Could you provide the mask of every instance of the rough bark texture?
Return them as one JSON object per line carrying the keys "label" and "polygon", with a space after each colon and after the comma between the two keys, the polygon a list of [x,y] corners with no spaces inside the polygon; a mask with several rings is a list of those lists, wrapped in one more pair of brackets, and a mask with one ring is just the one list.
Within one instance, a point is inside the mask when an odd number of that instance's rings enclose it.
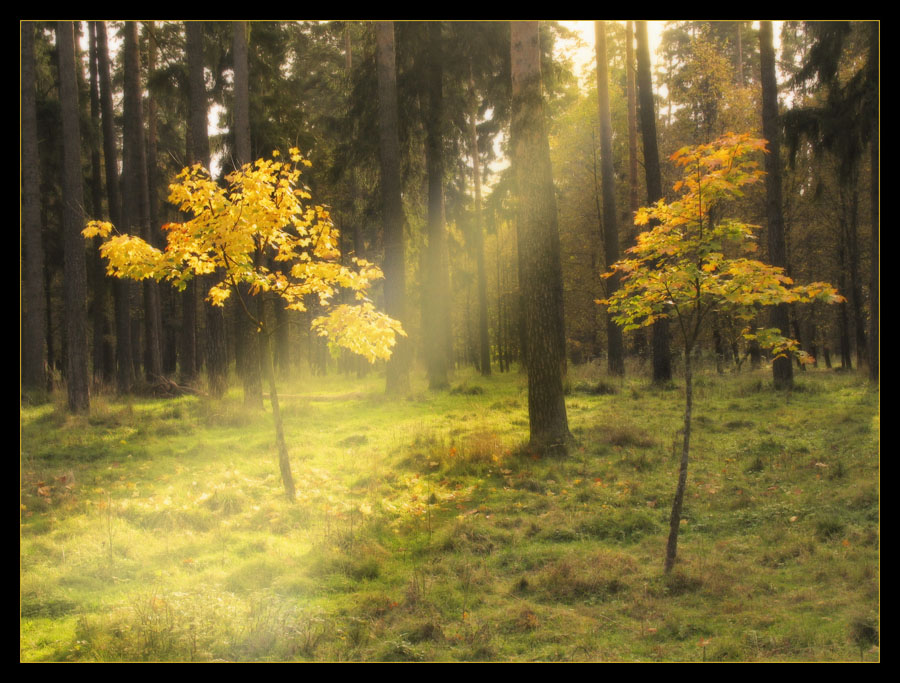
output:
{"label": "rough bark texture", "polygon": [[[637,33],[638,89],[648,203],[654,204],[663,197],[656,128],[656,119],[653,96],[648,34],[646,21],[637,21]],[[671,381],[672,376],[668,321],[660,318],[653,326],[652,340],[653,382],[662,383]]]}
{"label": "rough bark texture", "polygon": [[630,19],[626,24],[626,86],[629,151],[629,208],[632,215],[639,209],[639,193],[637,143],[636,90],[634,62],[633,37],[633,23]]}
{"label": "rough bark texture", "polygon": [[[205,85],[203,49],[203,23],[190,21],[186,24],[186,37],[189,77],[190,102],[191,154],[191,163],[200,163],[204,168],[209,169],[210,163],[208,133],[207,129],[208,103]],[[227,355],[225,343],[225,325],[223,309],[207,302],[204,306],[206,318],[206,357],[207,375],[210,395],[217,398],[223,396],[227,386],[226,368],[227,364]],[[210,279],[206,277],[200,277],[198,286],[203,293],[209,290]]]}
{"label": "rough bark texture", "polygon": [[66,328],[66,377],[69,409],[74,412],[87,412],[89,408],[88,353],[85,321],[86,315],[86,279],[85,246],[81,231],[84,227],[83,192],[81,168],[81,152],[73,22],[57,22],[58,66],[63,145],[62,186],[63,212],[62,221],[64,252],[64,301]]}
{"label": "rough bark texture", "polygon": [[[601,186],[603,201],[603,224],[605,264],[607,269],[619,260],[619,243],[612,144],[612,129],[609,102],[605,21],[595,21],[595,35],[600,131],[601,165]],[[608,357],[608,369],[611,374],[624,376],[624,349],[622,329],[608,317],[607,322]],[[620,277],[617,273],[607,279],[607,296],[611,296],[618,288]]]}
{"label": "rough bark texture", "polygon": [[[375,26],[376,36],[376,60],[379,100],[379,153],[383,207],[384,275],[385,313],[404,323],[406,318],[404,216],[401,195],[399,134],[395,47],[393,22],[377,22]],[[386,368],[386,393],[394,395],[407,393],[409,389],[409,342],[400,337]]]}
{"label": "rough bark texture", "polygon": [[[763,135],[768,141],[768,153],[765,157],[766,210],[767,218],[769,259],[772,265],[787,269],[786,244],[782,206],[780,139],[778,119],[777,85],[775,70],[775,57],[771,21],[762,21],[759,26],[762,99]],[[773,378],[776,388],[791,388],[793,381],[793,368],[790,358],[784,357],[773,360]],[[773,309],[771,318],[773,326],[778,328],[785,337],[790,337],[788,304],[780,304]]]}
{"label": "rough bark texture", "polygon": [[522,291],[530,431],[530,448],[549,454],[564,454],[570,438],[563,389],[562,363],[564,355],[559,342],[562,304],[561,272],[557,215],[547,134],[544,127],[541,90],[539,31],[538,22],[511,22],[512,105],[511,137],[517,186],[517,224],[520,270],[520,287]]}
{"label": "rough bark texture", "polygon": [[[876,113],[872,122],[871,157],[871,268],[870,297],[871,311],[869,333],[869,368],[871,381],[878,383],[880,367],[879,288],[879,242],[880,234],[879,181],[879,118]],[[879,75],[879,22],[871,22],[870,63],[876,83]]]}
{"label": "rough bark texture", "polygon": [[443,103],[442,82],[443,74],[440,21],[427,24],[428,37],[427,58],[427,92],[428,110],[426,116],[426,165],[428,180],[428,215],[427,224],[428,240],[426,258],[427,267],[423,319],[428,380],[430,389],[441,389],[448,386],[448,344],[450,340],[450,319],[448,301],[450,291],[446,236],[443,211],[443,177],[444,171],[443,148]]}
{"label": "rough bark texture", "polygon": [[43,274],[44,262],[40,200],[40,171],[37,129],[35,83],[34,22],[21,22],[21,127],[22,239],[24,255],[24,264],[22,298],[22,328],[21,379],[23,388],[41,390],[46,389],[46,310]]}

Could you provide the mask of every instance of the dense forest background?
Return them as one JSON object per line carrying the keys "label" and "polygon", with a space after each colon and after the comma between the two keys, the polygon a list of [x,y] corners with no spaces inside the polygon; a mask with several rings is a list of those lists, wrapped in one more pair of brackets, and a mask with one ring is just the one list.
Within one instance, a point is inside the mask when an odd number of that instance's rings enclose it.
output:
{"label": "dense forest background", "polygon": [[[517,242],[515,177],[510,163],[511,87],[510,26],[503,22],[21,22],[21,183],[21,325],[23,390],[34,395],[65,384],[72,409],[85,410],[91,391],[171,391],[190,387],[215,395],[242,381],[247,403],[261,402],[258,364],[248,361],[254,340],[233,298],[222,311],[206,304],[202,279],[182,293],[151,282],[129,283],[108,277],[95,244],[79,235],[88,219],[102,219],[161,246],[163,224],[184,219],[166,200],[171,179],[186,165],[201,163],[219,180],[243,163],[297,146],[313,163],[303,177],[317,203],[328,205],[339,234],[342,259],[365,258],[383,267],[386,276],[370,293],[377,306],[401,320],[409,335],[388,365],[388,386],[403,387],[410,368],[426,367],[431,387],[441,388],[454,367],[473,365],[484,374],[509,371],[521,361],[526,327],[519,290],[524,247]],[[779,22],[774,42],[769,21],[672,21],[663,26],[654,71],[649,74],[645,22],[600,22],[604,48],[580,79],[566,50],[577,37],[557,22],[541,23],[541,81],[558,221],[566,359],[569,364],[600,362],[613,374],[650,372],[655,332],[639,330],[622,335],[596,301],[607,297],[612,282],[599,277],[635,241],[634,210],[665,195],[678,176],[666,158],[684,146],[710,142],[728,131],[778,138],[783,254],[773,253],[771,209],[761,188],[747,193],[736,210],[744,220],[761,226],[758,259],[782,266],[795,281],[831,281],[847,299],[840,306],[791,305],[785,330],[827,368],[866,368],[878,378],[878,22]],[[368,363],[345,353],[334,358],[309,326],[318,306],[311,299],[306,312],[288,312],[271,300],[268,313],[277,324],[273,355],[279,373],[370,373]],[[744,325],[722,315],[700,347],[722,372],[762,360],[740,333]],[[777,112],[764,136],[764,69],[766,42],[776,49]],[[678,371],[677,340],[664,338]],[[667,373],[653,361],[653,378],[665,382]]]}

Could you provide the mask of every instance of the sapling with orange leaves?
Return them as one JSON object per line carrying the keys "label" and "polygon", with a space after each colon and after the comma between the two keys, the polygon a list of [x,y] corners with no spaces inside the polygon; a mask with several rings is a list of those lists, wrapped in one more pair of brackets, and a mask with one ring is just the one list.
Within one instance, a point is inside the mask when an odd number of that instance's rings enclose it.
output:
{"label": "sapling with orange leaves", "polygon": [[616,262],[605,276],[620,273],[621,286],[609,299],[597,302],[606,305],[613,320],[627,330],[649,325],[661,317],[673,320],[683,343],[686,392],[683,445],[677,486],[670,519],[670,531],[666,550],[665,573],[674,566],[688,466],[691,430],[692,392],[692,355],[700,336],[717,312],[748,323],[742,334],[745,338],[757,340],[762,347],[771,349],[775,356],[794,355],[802,362],[813,361],[794,340],[783,337],[777,329],[752,329],[749,324],[762,307],[783,303],[821,301],[832,303],[844,300],[831,285],[819,282],[803,286],[795,284],[781,269],[748,257],[757,249],[754,226],[724,215],[722,203],[743,196],[745,188],[758,182],[764,174],[753,157],[766,149],[766,140],[730,133],[709,144],[681,148],[670,159],[683,169],[683,177],[672,188],[681,196],[673,202],[661,201],[637,211],[634,222],[639,226],[656,225],[638,236],[637,244],[628,250],[629,257]]}
{"label": "sapling with orange leaves", "polygon": [[[99,235],[104,239],[100,249],[110,275],[124,279],[168,281],[182,291],[193,277],[208,275],[214,280],[205,297],[212,305],[221,306],[234,293],[243,312],[250,318],[260,335],[263,360],[268,377],[282,480],[287,497],[293,501],[295,494],[278,402],[269,337],[272,331],[265,318],[261,295],[255,308],[242,295],[241,283],[252,296],[269,293],[278,297],[289,310],[305,311],[308,298],[316,299],[326,312],[311,323],[319,335],[327,337],[333,352],[341,346],[372,361],[389,358],[397,335],[405,335],[399,322],[376,310],[366,294],[372,282],[383,277],[381,270],[364,259],[353,259],[354,268],[341,264],[337,233],[326,207],[310,203],[311,193],[300,181],[300,166],[312,165],[293,147],[284,162],[276,150],[271,160],[260,159],[226,176],[224,185],[217,184],[200,164],[184,169],[170,186],[169,201],[193,217],[184,222],[164,224],[168,243],[161,251],[138,237],[115,233],[115,228],[108,222],[91,221],[82,233],[87,238]],[[343,289],[355,293],[356,304],[334,304],[336,294]]]}

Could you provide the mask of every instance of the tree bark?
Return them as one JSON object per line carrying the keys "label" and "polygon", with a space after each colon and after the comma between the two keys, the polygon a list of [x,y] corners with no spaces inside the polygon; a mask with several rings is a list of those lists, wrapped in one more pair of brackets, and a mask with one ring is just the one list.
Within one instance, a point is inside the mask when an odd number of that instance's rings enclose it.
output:
{"label": "tree bark", "polygon": [[518,197],[517,226],[525,334],[530,434],[530,448],[541,453],[565,455],[570,438],[564,397],[562,368],[564,354],[560,344],[562,296],[559,236],[548,139],[544,128],[541,87],[539,27],[537,22],[511,22],[512,106],[511,138]]}
{"label": "tree bark", "polygon": [[[603,200],[603,215],[604,251],[607,270],[619,259],[619,244],[612,145],[612,129],[609,102],[605,21],[595,21],[595,35],[599,117],[600,124],[601,170],[601,185]],[[621,328],[607,315],[608,367],[610,374],[621,376],[625,374],[623,337]],[[607,279],[607,296],[611,296],[618,289],[620,277],[618,273]]]}
{"label": "tree bark", "polygon": [[47,385],[46,362],[46,312],[44,285],[44,258],[40,198],[40,168],[37,125],[35,83],[34,22],[22,21],[21,26],[21,135],[22,239],[24,255],[24,275],[22,295],[22,359],[21,378],[23,388],[43,391]]}
{"label": "tree bark", "polygon": [[448,346],[451,342],[450,319],[448,301],[450,293],[446,232],[444,221],[443,180],[444,168],[443,150],[442,33],[440,21],[427,24],[428,44],[426,49],[427,70],[426,81],[428,107],[426,117],[426,165],[428,180],[428,211],[427,228],[428,238],[426,258],[427,266],[425,300],[423,318],[429,388],[436,390],[448,387],[449,357]]}
{"label": "tree bark", "polygon": [[57,22],[58,65],[63,147],[62,184],[63,211],[62,220],[64,251],[65,309],[67,357],[66,372],[68,404],[71,411],[77,413],[88,412],[90,405],[87,338],[85,326],[86,294],[85,244],[81,232],[84,226],[83,178],[81,172],[81,151],[73,22]]}
{"label": "tree bark", "polygon": [[[877,384],[880,376],[880,337],[879,318],[880,314],[879,297],[879,250],[880,228],[879,179],[879,118],[877,114],[872,118],[871,149],[871,265],[870,298],[871,309],[869,333],[869,370],[870,380]],[[879,23],[873,21],[870,26],[870,67],[874,72],[874,81],[879,84]],[[876,113],[878,110],[878,99],[876,99]]]}
{"label": "tree bark", "polygon": [[[185,25],[189,76],[191,137],[193,145],[192,152],[192,163],[200,163],[207,171],[210,167],[208,132],[208,102],[205,85],[204,69],[203,26],[202,22],[187,21]],[[221,307],[214,306],[206,302],[204,308],[206,319],[206,360],[208,384],[211,396],[221,398],[227,388],[227,360],[224,313]],[[208,291],[210,284],[210,277],[199,277],[199,286],[202,292]]]}
{"label": "tree bark", "polygon": [[[663,197],[656,128],[656,119],[652,85],[648,34],[646,21],[637,21],[637,33],[638,89],[648,203],[652,205]],[[660,319],[652,325],[652,348],[653,382],[658,383],[670,382],[672,378],[671,358],[668,320]]]}
{"label": "tree bark", "polygon": [[[387,21],[375,23],[376,43],[376,63],[378,83],[379,131],[379,151],[384,223],[383,229],[384,251],[384,292],[386,313],[402,323],[406,321],[405,258],[404,219],[401,192],[401,181],[394,23]],[[386,375],[386,393],[391,395],[406,394],[409,390],[409,341],[404,338],[398,338],[394,351],[387,364]]]}
{"label": "tree bark", "polygon": [[[766,205],[769,256],[770,264],[787,269],[786,245],[782,206],[780,141],[778,117],[777,85],[775,69],[775,56],[771,21],[760,21],[760,58],[761,68],[763,135],[769,142],[768,153],[765,158]],[[773,378],[776,389],[787,389],[793,386],[793,367],[790,358],[784,357],[773,360]],[[788,304],[780,304],[772,310],[772,324],[779,329],[783,337],[790,337]]]}
{"label": "tree bark", "polygon": [[[233,22],[234,86],[234,120],[235,154],[234,165],[238,169],[252,162],[251,153],[251,133],[249,109],[249,66],[246,22]],[[252,409],[263,409],[261,374],[260,370],[263,362],[258,333],[245,315],[238,315],[237,334],[243,342],[242,357],[238,364],[241,371],[244,396],[244,405]],[[242,294],[245,298],[249,295],[249,287],[243,283],[239,286]]]}

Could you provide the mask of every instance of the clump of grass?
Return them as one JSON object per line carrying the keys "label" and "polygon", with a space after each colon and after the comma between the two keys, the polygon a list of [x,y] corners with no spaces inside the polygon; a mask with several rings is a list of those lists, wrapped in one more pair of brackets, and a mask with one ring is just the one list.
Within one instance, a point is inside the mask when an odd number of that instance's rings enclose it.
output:
{"label": "clump of grass", "polygon": [[478,385],[470,385],[466,382],[463,382],[450,389],[450,395],[462,395],[469,396],[482,395],[485,393],[484,388]]}

